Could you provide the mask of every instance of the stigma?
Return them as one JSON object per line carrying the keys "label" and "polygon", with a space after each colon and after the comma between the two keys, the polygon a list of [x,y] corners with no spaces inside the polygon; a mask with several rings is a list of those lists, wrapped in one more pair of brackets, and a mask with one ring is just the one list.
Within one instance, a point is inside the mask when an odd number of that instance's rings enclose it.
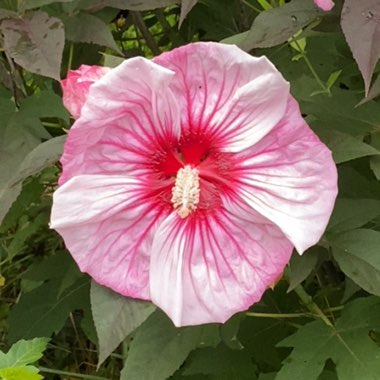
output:
{"label": "stigma", "polygon": [[172,189],[172,195],[171,202],[173,203],[173,207],[177,210],[178,214],[181,218],[185,218],[189,216],[193,211],[195,211],[199,202],[200,191],[199,182],[199,173],[197,169],[192,167],[189,164],[178,170],[176,177],[175,184]]}

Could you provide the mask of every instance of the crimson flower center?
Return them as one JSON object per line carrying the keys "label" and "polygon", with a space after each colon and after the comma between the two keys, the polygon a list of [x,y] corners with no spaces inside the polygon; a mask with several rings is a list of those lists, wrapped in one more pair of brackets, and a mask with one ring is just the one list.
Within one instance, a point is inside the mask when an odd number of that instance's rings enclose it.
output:
{"label": "crimson flower center", "polygon": [[231,158],[230,154],[221,152],[211,144],[209,139],[204,136],[194,135],[187,134],[177,142],[173,142],[165,147],[157,150],[153,158],[153,165],[158,177],[160,183],[159,188],[164,189],[160,194],[160,199],[169,206],[177,210],[178,214],[181,218],[185,218],[195,212],[209,211],[221,205],[221,193],[229,187],[229,170],[231,166]]}

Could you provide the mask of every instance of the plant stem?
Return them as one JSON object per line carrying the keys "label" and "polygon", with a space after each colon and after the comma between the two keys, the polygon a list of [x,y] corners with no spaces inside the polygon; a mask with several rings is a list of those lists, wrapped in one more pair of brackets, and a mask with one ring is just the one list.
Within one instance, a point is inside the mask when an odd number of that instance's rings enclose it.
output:
{"label": "plant stem", "polygon": [[298,42],[297,38],[292,37],[290,42],[294,42],[296,46],[297,46],[299,50],[299,54],[301,55],[305,62],[318,84],[320,86],[324,93],[326,93],[329,95],[331,95],[330,89],[326,87],[322,80],[320,78],[307,56],[304,50],[300,45]]}
{"label": "plant stem", "polygon": [[282,318],[292,318],[311,317],[310,313],[303,312],[301,313],[264,313],[250,312],[246,312],[245,315],[250,317],[267,318],[281,319]]}
{"label": "plant stem", "polygon": [[304,289],[301,285],[296,286],[294,290],[300,299],[306,307],[310,310],[312,314],[319,316],[327,326],[334,328],[334,326],[332,323],[319,307],[312,299],[311,297]]}
{"label": "plant stem", "polygon": [[143,19],[140,12],[134,11],[135,12],[131,12],[133,16],[134,22],[140,31],[142,35],[145,40],[146,44],[153,53],[155,55],[159,55],[161,52],[154,38],[150,32]]}
{"label": "plant stem", "polygon": [[56,374],[57,375],[61,375],[65,376],[76,377],[80,379],[95,380],[110,380],[110,379],[103,377],[95,376],[91,375],[81,374],[71,372],[52,369],[40,366],[39,368],[40,372]]}
{"label": "plant stem", "polygon": [[71,43],[69,51],[69,56],[68,60],[67,71],[70,71],[72,66],[73,57],[74,49],[74,45],[75,44]]}

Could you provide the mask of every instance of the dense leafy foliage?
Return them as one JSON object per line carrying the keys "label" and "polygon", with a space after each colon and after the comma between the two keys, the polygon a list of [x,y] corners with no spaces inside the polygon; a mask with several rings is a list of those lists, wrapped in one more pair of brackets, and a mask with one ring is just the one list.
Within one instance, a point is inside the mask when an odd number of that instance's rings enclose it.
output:
{"label": "dense leafy foliage", "polygon": [[[377,0],[339,0],[330,13],[318,9],[312,0],[184,0],[179,4],[174,0],[0,0],[0,195],[1,325],[0,379],[24,380],[75,378],[96,379],[207,380],[257,379],[262,380],[375,380],[380,378],[380,114],[379,33],[380,5]],[[165,315],[151,304],[124,298],[94,283],[78,270],[59,237],[48,225],[52,198],[60,170],[58,160],[72,119],[62,103],[59,79],[81,64],[115,66],[126,58],[141,55],[149,58],[180,45],[199,40],[233,43],[257,56],[266,54],[287,79],[308,123],[332,151],[339,173],[339,196],[327,230],[320,243],[300,257],[295,253],[284,275],[272,289],[268,289],[262,300],[248,311],[235,316],[223,325],[208,325],[176,329]]]}

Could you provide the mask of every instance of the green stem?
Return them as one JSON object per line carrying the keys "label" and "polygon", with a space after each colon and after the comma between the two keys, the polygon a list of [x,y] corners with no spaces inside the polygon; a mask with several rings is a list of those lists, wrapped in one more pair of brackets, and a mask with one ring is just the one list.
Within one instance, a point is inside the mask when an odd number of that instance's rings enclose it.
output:
{"label": "green stem", "polygon": [[334,326],[332,323],[319,307],[312,299],[311,297],[304,289],[301,285],[296,286],[294,290],[300,299],[303,303],[311,312],[311,313],[316,315],[320,317],[327,326],[334,328]]}
{"label": "green stem", "polygon": [[292,318],[311,317],[310,313],[304,313],[306,312],[298,313],[264,313],[250,312],[246,312],[245,315],[250,317],[267,318],[281,319],[284,318]]}
{"label": "green stem", "polygon": [[67,71],[70,71],[72,66],[73,57],[74,51],[74,45],[75,44],[71,43],[69,51],[69,54]]}
{"label": "green stem", "polygon": [[39,367],[40,372],[46,373],[50,373],[58,375],[74,377],[81,379],[94,380],[110,380],[110,379],[103,377],[75,373],[66,371],[62,371],[54,369],[43,367]]}
{"label": "green stem", "polygon": [[159,55],[161,52],[154,38],[146,25],[142,16],[140,12],[136,11],[132,12],[131,11],[134,21],[134,22],[137,27],[140,31],[144,39],[146,44],[153,53],[155,55]]}
{"label": "green stem", "polygon": [[62,126],[58,123],[46,122],[42,122],[43,125],[47,127],[56,128],[62,128]]}
{"label": "green stem", "polygon": [[303,49],[299,44],[297,39],[293,37],[292,37],[291,41],[295,43],[299,50],[300,55],[301,55],[309,69],[312,74],[320,87],[322,88],[323,92],[327,93],[327,94],[331,95],[330,89],[327,87],[325,85],[318,75]]}

